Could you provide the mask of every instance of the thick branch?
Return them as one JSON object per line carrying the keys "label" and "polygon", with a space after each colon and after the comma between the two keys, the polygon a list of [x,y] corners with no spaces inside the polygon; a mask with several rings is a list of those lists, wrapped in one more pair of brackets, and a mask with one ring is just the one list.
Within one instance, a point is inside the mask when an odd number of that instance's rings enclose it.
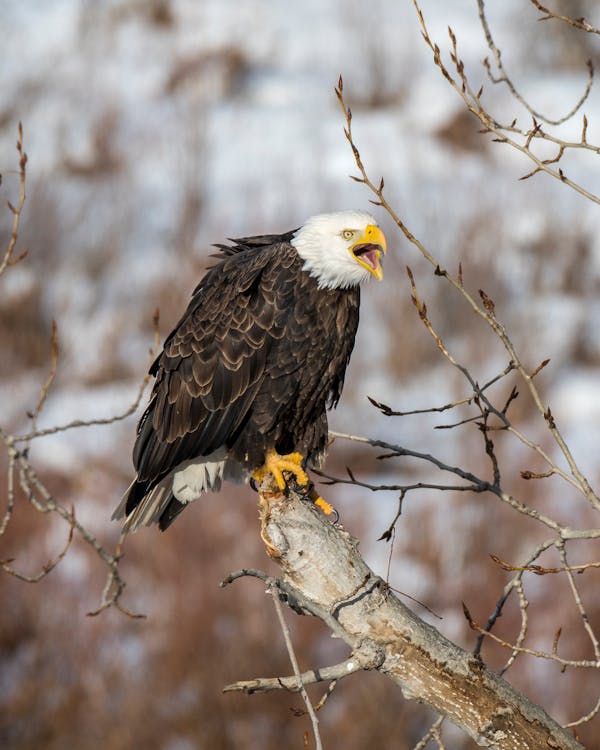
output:
{"label": "thick branch", "polygon": [[311,503],[292,491],[286,498],[261,491],[263,535],[269,553],[282,570],[284,583],[298,591],[302,597],[314,603],[313,611],[324,610],[339,623],[336,631],[354,650],[367,643],[382,654],[381,664],[376,669],[398,684],[406,698],[425,703],[460,727],[482,746],[502,750],[528,750],[535,747],[582,749],[581,745],[541,709],[490,670],[477,658],[450,642],[435,629],[421,620],[396,598],[385,582],[370,570],[358,552],[356,541],[338,525],[334,525]]}

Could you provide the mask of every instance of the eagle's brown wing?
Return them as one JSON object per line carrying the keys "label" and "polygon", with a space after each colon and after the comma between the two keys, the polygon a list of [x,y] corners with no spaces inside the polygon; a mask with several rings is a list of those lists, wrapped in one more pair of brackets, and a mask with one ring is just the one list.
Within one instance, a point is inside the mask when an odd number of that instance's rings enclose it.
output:
{"label": "eagle's brown wing", "polygon": [[[133,456],[137,477],[129,491],[123,510],[127,516],[158,482],[184,461],[211,453],[225,444],[233,443],[248,417],[249,411],[265,377],[265,370],[271,349],[283,335],[293,293],[293,276],[290,272],[291,265],[299,263],[294,247],[285,242],[270,246],[252,248],[232,255],[210,270],[196,289],[187,310],[165,343],[164,349],[150,370],[156,377],[150,402],[140,422]],[[288,360],[289,367],[297,367],[298,363]]]}

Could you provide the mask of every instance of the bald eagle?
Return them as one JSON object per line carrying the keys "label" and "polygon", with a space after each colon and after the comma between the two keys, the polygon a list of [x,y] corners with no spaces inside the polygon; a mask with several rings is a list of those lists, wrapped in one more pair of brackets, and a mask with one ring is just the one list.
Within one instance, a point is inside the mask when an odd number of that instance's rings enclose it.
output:
{"label": "bald eagle", "polygon": [[284,472],[290,472],[300,485],[307,485],[306,465],[320,466],[326,452],[328,429],[326,409],[338,404],[359,321],[360,284],[370,278],[382,279],[382,255],[386,250],[386,239],[373,217],[363,211],[346,211],[312,216],[301,228],[288,233],[235,239],[228,245],[217,245],[221,254],[194,291],[191,302],[150,369],[155,381],[150,401],[138,425],[133,460],[137,475],[112,517],[125,518],[123,530],[130,531],[157,522],[164,531],[187,504],[208,490],[219,490],[222,480],[243,481],[252,476],[259,481],[270,473],[280,488],[285,488]]}

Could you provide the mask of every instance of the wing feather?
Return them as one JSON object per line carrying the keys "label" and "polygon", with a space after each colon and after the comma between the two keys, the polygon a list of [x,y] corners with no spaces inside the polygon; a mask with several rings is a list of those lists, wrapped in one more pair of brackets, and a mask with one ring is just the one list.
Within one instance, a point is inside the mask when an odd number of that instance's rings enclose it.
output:
{"label": "wing feather", "polygon": [[291,245],[281,243],[268,247],[254,247],[232,254],[207,274],[197,288],[186,312],[166,341],[163,352],[152,367],[156,379],[150,404],[139,425],[133,457],[139,480],[148,483],[147,492],[183,461],[210,453],[234,438],[242,426],[265,379],[268,356],[274,342],[283,336],[292,286],[285,278],[296,255]]}

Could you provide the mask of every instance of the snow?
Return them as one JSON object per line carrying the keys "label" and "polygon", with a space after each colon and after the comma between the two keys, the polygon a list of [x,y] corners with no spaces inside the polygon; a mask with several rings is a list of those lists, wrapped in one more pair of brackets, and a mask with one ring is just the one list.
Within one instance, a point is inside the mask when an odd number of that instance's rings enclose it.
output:
{"label": "snow", "polygon": [[600,473],[598,467],[598,447],[600,439],[600,381],[597,370],[589,368],[574,368],[568,370],[555,387],[552,399],[552,408],[554,416],[563,429],[565,439],[576,457],[584,474],[592,481],[596,481]]}

